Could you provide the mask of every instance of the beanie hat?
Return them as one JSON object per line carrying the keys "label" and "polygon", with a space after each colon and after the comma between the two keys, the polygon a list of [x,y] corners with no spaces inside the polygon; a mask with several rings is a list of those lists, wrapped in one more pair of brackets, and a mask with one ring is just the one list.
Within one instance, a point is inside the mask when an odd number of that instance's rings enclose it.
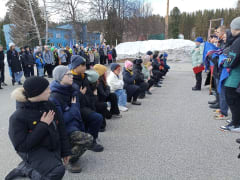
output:
{"label": "beanie hat", "polygon": [[125,68],[127,69],[133,65],[134,64],[130,61],[128,60],[126,61],[125,62]]}
{"label": "beanie hat", "polygon": [[94,83],[97,82],[97,81],[99,77],[99,75],[96,71],[92,70],[87,70],[86,72],[88,80],[90,83]]}
{"label": "beanie hat", "polygon": [[163,55],[164,57],[168,57],[168,55],[165,51]]}
{"label": "beanie hat", "polygon": [[139,65],[143,63],[142,59],[136,59],[132,62],[135,64]]}
{"label": "beanie hat", "polygon": [[150,56],[151,55],[154,53],[151,51],[147,51],[147,53],[146,54]]}
{"label": "beanie hat", "polygon": [[240,17],[236,17],[238,18],[233,19],[230,25],[231,29],[236,30],[240,30]]}
{"label": "beanie hat", "polygon": [[86,63],[85,59],[81,56],[77,55],[73,55],[72,57],[71,55],[71,69],[74,69],[80,65],[85,65]]}
{"label": "beanie hat", "polygon": [[62,80],[64,76],[69,70],[67,66],[59,65],[58,66],[54,68],[53,73],[53,77],[55,81],[60,82],[62,81],[60,80]]}
{"label": "beanie hat", "polygon": [[24,83],[23,85],[24,91],[25,89],[25,94],[27,98],[30,98],[38,96],[44,92],[47,88],[49,85],[49,84],[48,80],[42,77],[34,76],[27,78]]}
{"label": "beanie hat", "polygon": [[195,41],[196,42],[203,43],[203,38],[201,37],[197,37]]}
{"label": "beanie hat", "polygon": [[112,63],[110,67],[111,71],[113,71],[117,69],[118,67],[122,67],[120,65],[116,63]]}
{"label": "beanie hat", "polygon": [[99,64],[96,64],[96,66],[95,64],[93,68],[99,75],[100,76],[104,75],[105,72],[107,72],[107,67],[103,65]]}

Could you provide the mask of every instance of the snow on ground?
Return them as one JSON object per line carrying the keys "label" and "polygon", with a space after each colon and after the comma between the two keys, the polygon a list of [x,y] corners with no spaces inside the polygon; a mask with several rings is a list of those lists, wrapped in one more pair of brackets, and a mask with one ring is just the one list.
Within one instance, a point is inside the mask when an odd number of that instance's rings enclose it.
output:
{"label": "snow on ground", "polygon": [[174,60],[176,61],[189,59],[190,55],[190,51],[194,48],[195,44],[193,41],[180,39],[171,39],[167,40],[154,40],[142,41],[130,42],[120,43],[116,48],[118,55],[118,59],[133,58],[140,56],[144,54],[149,50],[153,51],[157,50],[161,52],[161,53],[166,52],[169,54],[169,60]]}

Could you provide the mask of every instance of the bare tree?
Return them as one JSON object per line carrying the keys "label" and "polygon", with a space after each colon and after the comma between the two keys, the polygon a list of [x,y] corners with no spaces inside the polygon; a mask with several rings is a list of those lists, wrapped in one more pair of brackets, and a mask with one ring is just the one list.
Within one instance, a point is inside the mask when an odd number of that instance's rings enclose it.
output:
{"label": "bare tree", "polygon": [[41,45],[41,34],[39,29],[43,24],[43,22],[41,18],[41,12],[38,6],[38,2],[35,0],[9,0],[7,4],[7,5],[9,9],[9,13],[10,23],[12,24],[11,29],[11,35],[12,39],[17,45],[22,46],[28,44],[33,46],[34,45]]}
{"label": "bare tree", "polygon": [[81,26],[81,22],[83,22],[85,18],[87,18],[84,14],[84,6],[86,6],[88,5],[88,1],[86,0],[52,0],[51,2],[52,6],[51,6],[65,21],[70,22],[73,26],[75,33],[75,37],[77,41],[80,39]]}

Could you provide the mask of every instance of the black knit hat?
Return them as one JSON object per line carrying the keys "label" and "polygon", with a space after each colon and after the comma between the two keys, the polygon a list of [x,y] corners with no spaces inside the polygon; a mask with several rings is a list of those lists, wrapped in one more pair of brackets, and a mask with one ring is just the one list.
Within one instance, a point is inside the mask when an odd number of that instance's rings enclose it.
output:
{"label": "black knit hat", "polygon": [[27,78],[24,83],[23,85],[23,89],[24,87],[26,97],[29,98],[35,97],[39,95],[45,91],[49,85],[48,79],[47,81],[45,78],[36,76],[32,76],[32,77]]}

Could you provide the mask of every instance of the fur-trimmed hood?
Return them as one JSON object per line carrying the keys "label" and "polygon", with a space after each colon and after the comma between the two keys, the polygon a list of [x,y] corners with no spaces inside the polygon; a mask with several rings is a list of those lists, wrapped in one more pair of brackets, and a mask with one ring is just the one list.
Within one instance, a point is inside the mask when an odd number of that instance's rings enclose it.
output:
{"label": "fur-trimmed hood", "polygon": [[11,98],[15,99],[17,102],[27,102],[27,99],[25,95],[24,94],[24,88],[22,87],[18,87],[20,88],[16,88],[11,94]]}

